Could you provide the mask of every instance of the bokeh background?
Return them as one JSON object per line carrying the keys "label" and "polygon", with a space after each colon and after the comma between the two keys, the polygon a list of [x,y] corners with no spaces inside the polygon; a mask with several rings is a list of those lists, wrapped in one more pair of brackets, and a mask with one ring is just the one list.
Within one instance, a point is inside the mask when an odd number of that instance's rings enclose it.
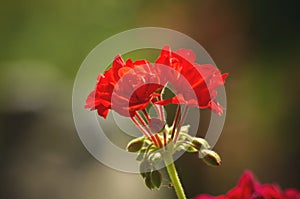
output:
{"label": "bokeh background", "polygon": [[[187,194],[190,198],[200,193],[222,194],[235,185],[239,177],[245,169],[251,169],[262,182],[276,182],[284,189],[288,187],[300,188],[300,130],[299,126],[300,112],[300,85],[299,81],[300,43],[299,13],[300,4],[298,0],[282,1],[255,1],[219,1],[215,0],[205,1],[194,0],[184,1],[157,1],[77,0],[73,1],[1,0],[0,5],[0,167],[0,198],[26,199],[49,198],[97,199],[104,198],[175,198],[174,191],[165,186],[159,191],[148,191],[140,176],[115,171],[99,163],[85,149],[78,136],[73,123],[71,105],[72,88],[76,73],[86,55],[100,42],[112,35],[133,28],[147,26],[156,26],[174,29],[192,37],[205,47],[221,70],[230,73],[226,85],[228,101],[226,123],[220,139],[215,149],[222,156],[223,166],[216,168],[211,168],[207,166],[193,154],[185,154],[176,163]],[[204,118],[200,131],[205,131],[207,121]]]}

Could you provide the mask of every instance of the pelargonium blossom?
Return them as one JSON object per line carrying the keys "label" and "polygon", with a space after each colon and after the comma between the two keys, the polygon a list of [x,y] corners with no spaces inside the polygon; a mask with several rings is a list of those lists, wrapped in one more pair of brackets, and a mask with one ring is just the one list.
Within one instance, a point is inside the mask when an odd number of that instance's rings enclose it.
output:
{"label": "pelargonium blossom", "polygon": [[285,191],[281,191],[280,187],[276,184],[261,184],[255,179],[253,175],[250,171],[246,171],[242,176],[239,181],[236,187],[227,192],[227,194],[219,196],[212,196],[205,194],[200,195],[195,197],[194,199],[300,199],[300,193],[298,190],[294,189],[286,189]]}
{"label": "pelargonium blossom", "polygon": [[[147,60],[138,60],[134,62],[129,58],[125,63],[120,55],[115,58],[111,68],[104,73],[98,76],[98,82],[95,88],[87,98],[85,108],[89,108],[92,110],[97,110],[99,115],[106,118],[110,109],[113,109],[121,115],[133,117],[138,110],[144,110],[153,98],[159,96],[158,91],[162,89],[167,82],[171,83],[176,91],[176,96],[168,99],[155,100],[157,104],[163,105],[172,104],[185,104],[195,106],[202,109],[209,108],[220,115],[222,114],[223,108],[215,99],[217,95],[216,89],[224,84],[224,81],[228,74],[221,74],[217,68],[209,64],[200,65],[195,63],[196,57],[192,50],[181,49],[173,53],[167,45],[162,50],[160,55],[153,67]],[[185,82],[190,86],[187,87]]]}
{"label": "pelargonium blossom", "polygon": [[[114,111],[125,117],[129,117],[143,135],[130,141],[127,146],[127,151],[138,153],[137,160],[141,161],[140,166],[140,171],[147,187],[151,189],[157,188],[159,189],[162,183],[162,176],[156,169],[157,164],[163,159],[176,193],[179,198],[186,198],[176,171],[173,161],[173,154],[177,151],[183,150],[187,152],[195,153],[199,153],[199,157],[203,157],[204,162],[211,166],[219,166],[222,160],[217,153],[212,150],[206,139],[194,137],[188,134],[189,125],[183,125],[189,105],[199,108],[209,108],[220,115],[222,114],[223,108],[216,100],[217,93],[216,89],[224,84],[224,80],[228,74],[221,74],[217,68],[209,64],[200,65],[195,62],[196,58],[194,53],[191,50],[181,49],[173,53],[167,45],[162,51],[156,62],[152,64],[146,60],[138,60],[134,62],[130,59],[125,62],[120,55],[115,58],[111,67],[102,74],[98,76],[98,80],[94,89],[89,95],[86,101],[85,108],[92,110],[96,110],[101,117],[106,118],[110,110]],[[164,111],[163,106],[169,104],[177,104],[177,110],[171,127],[167,123]],[[167,85],[173,86],[175,96],[168,99],[163,99],[163,93]],[[157,114],[149,115],[149,108],[151,104]],[[181,105],[186,105],[183,110],[181,112]]]}
{"label": "pelargonium blossom", "polygon": [[122,115],[133,117],[136,113],[136,111],[145,109],[156,94],[154,93],[161,88],[160,82],[157,75],[148,61],[144,60],[138,60],[134,62],[129,58],[125,63],[119,54],[114,60],[111,68],[98,76],[98,82],[94,90],[89,95],[86,101],[85,108],[89,108],[92,110],[97,110],[99,115],[106,118],[110,108]]}
{"label": "pelargonium blossom", "polygon": [[[174,52],[170,50],[169,46],[165,46],[162,50],[160,55],[158,59],[156,60],[156,64],[161,65],[167,66],[173,69],[175,71],[166,72],[166,81],[170,82],[174,87],[177,93],[173,98],[167,99],[156,103],[165,105],[170,103],[175,104],[184,104],[188,105],[195,106],[202,109],[209,108],[220,115],[221,115],[224,108],[215,100],[217,93],[216,89],[224,84],[224,81],[228,74],[221,74],[217,68],[210,64],[204,64],[202,65],[195,63],[196,57],[192,50],[180,49]],[[187,80],[190,86],[189,88],[183,88],[183,82]],[[177,73],[173,72],[176,71]]]}
{"label": "pelargonium blossom", "polygon": [[[216,100],[217,93],[216,89],[223,85],[227,74],[221,74],[217,68],[209,64],[200,65],[195,63],[196,57],[192,50],[181,49],[173,53],[168,46],[163,48],[159,57],[153,65],[146,60],[138,60],[134,62],[129,58],[125,63],[120,54],[115,58],[110,69],[106,70],[105,73],[98,76],[98,81],[95,88],[89,95],[86,101],[85,107],[93,110],[97,110],[98,114],[104,118],[107,117],[109,110],[113,110],[123,116],[130,117],[135,124],[147,138],[151,139],[156,146],[162,146],[159,136],[154,134],[158,133],[156,128],[152,128],[150,124],[154,121],[147,112],[146,108],[151,104],[155,107],[162,128],[166,122],[164,116],[162,105],[174,104],[178,104],[178,108],[176,114],[172,127],[171,139],[176,143],[180,132],[181,127],[186,116],[187,108],[181,114],[179,105],[182,104],[199,108],[209,108],[220,115],[222,114],[223,108]],[[168,99],[163,99],[162,94],[163,89],[169,82],[175,89],[175,96]],[[167,136],[164,134],[164,145],[167,145]]]}

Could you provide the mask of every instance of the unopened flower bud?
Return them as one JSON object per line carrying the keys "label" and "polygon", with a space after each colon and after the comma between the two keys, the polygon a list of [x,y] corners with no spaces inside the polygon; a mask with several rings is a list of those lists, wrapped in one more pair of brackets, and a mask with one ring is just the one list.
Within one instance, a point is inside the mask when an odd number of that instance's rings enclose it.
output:
{"label": "unopened flower bud", "polygon": [[153,190],[155,187],[156,186],[152,183],[150,173],[149,176],[145,177],[145,183],[147,187],[151,190]]}
{"label": "unopened flower bud", "polygon": [[159,189],[162,183],[162,176],[160,172],[156,170],[152,171],[150,175],[151,181],[154,186]]}
{"label": "unopened flower bud", "polygon": [[142,147],[144,143],[144,139],[145,139],[144,137],[140,137],[135,139],[134,139],[129,142],[126,148],[127,148],[127,151],[132,152],[138,152]]}
{"label": "unopened flower bud", "polygon": [[199,155],[200,157],[203,156],[203,161],[210,166],[220,166],[221,164],[221,159],[219,155],[215,152],[211,150],[204,149],[203,151],[202,149]]}
{"label": "unopened flower bud", "polygon": [[192,141],[192,142],[198,150],[199,149],[202,147],[205,149],[209,149],[210,147],[210,146],[206,140],[202,138],[194,137]]}
{"label": "unopened flower bud", "polygon": [[192,144],[188,143],[180,143],[177,147],[176,146],[177,150],[184,150],[184,151],[193,153],[194,152],[198,152],[198,149],[193,146]]}

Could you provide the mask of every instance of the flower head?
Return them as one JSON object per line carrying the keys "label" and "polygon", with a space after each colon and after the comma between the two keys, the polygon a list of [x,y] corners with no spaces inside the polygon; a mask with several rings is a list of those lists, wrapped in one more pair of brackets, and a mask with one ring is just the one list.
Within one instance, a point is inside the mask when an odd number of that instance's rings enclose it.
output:
{"label": "flower head", "polygon": [[98,82],[94,90],[89,95],[86,101],[85,108],[89,108],[92,110],[97,110],[99,115],[106,118],[110,108],[124,116],[129,116],[133,117],[136,113],[136,111],[145,109],[154,96],[158,94],[154,93],[161,88],[160,82],[154,69],[148,61],[144,60],[140,60],[133,62],[129,58],[125,63],[119,54],[114,60],[111,68],[104,72],[105,73],[98,76]]}
{"label": "flower head", "polygon": [[[223,108],[215,99],[217,95],[216,89],[224,84],[224,81],[228,74],[221,74],[219,70],[215,67],[209,64],[204,64],[202,65],[195,63],[196,57],[192,50],[181,49],[173,53],[167,45],[162,50],[160,55],[156,62],[157,65],[162,65],[167,66],[174,69],[168,72],[164,72],[167,79],[163,80],[171,83],[174,87],[177,93],[175,97],[161,101],[156,102],[163,105],[172,103],[173,104],[185,104],[198,107],[199,108],[209,108],[220,115],[222,114]],[[188,83],[190,88],[186,88],[185,84],[186,80]]]}
{"label": "flower head", "polygon": [[[92,110],[97,110],[98,114],[104,118],[107,117],[109,110],[113,110],[123,116],[130,117],[133,122],[147,138],[157,146],[161,147],[169,142],[165,129],[166,123],[162,105],[172,104],[185,104],[201,108],[210,108],[221,116],[223,108],[215,99],[217,94],[216,89],[224,84],[224,80],[227,74],[221,74],[219,70],[211,65],[200,65],[195,63],[196,56],[191,50],[181,49],[173,53],[168,47],[165,47],[154,65],[145,60],[138,60],[134,62],[130,59],[125,62],[119,54],[112,63],[112,67],[105,71],[105,73],[98,76],[98,81],[95,88],[89,95],[86,101],[85,108]],[[171,136],[171,140],[176,143],[188,109],[186,107],[182,114],[179,107],[172,126]],[[175,96],[168,99],[162,99],[163,88],[169,83],[175,88]],[[146,108],[150,104],[153,106],[157,114],[157,118],[151,118]],[[163,141],[157,134],[163,132]]]}

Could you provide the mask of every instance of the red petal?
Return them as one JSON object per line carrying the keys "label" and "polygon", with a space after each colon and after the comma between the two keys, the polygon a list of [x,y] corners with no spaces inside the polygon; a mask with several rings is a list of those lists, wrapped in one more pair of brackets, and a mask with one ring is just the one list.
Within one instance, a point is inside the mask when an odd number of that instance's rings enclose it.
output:
{"label": "red petal", "polygon": [[169,46],[164,46],[159,57],[156,61],[155,63],[165,65],[170,65],[170,59],[169,59],[171,55],[171,51]]}
{"label": "red petal", "polygon": [[177,54],[191,63],[194,63],[196,60],[196,56],[192,50],[184,49],[180,49],[175,52]]}
{"label": "red petal", "polygon": [[223,113],[224,107],[219,104],[219,103],[214,101],[210,101],[209,105],[208,106],[211,110],[221,116]]}
{"label": "red petal", "polygon": [[125,64],[125,63],[123,59],[119,53],[115,58],[113,62],[112,67],[118,70],[120,68],[126,65]]}
{"label": "red petal", "polygon": [[264,184],[266,185],[258,186],[255,191],[255,195],[260,196],[263,198],[268,199],[282,199],[282,196],[280,188],[276,185],[270,184]]}
{"label": "red petal", "polygon": [[97,111],[100,117],[101,116],[104,118],[106,118],[108,114],[109,110],[108,108],[103,106],[99,106],[98,108],[97,106]]}
{"label": "red petal", "polygon": [[119,69],[118,72],[118,76],[121,78],[122,77],[131,70],[133,69],[129,67],[123,67]]}
{"label": "red petal", "polygon": [[222,78],[225,83],[225,80],[229,74],[230,73],[224,73],[223,75],[222,73]]}
{"label": "red petal", "polygon": [[300,199],[300,193],[297,189],[293,189],[289,188],[291,189],[287,189],[284,191],[283,198],[284,199]]}
{"label": "red petal", "polygon": [[235,198],[240,199],[246,199],[251,198],[252,194],[255,193],[255,188],[258,183],[255,180],[252,173],[250,171],[246,171],[242,176],[239,181],[237,186],[231,190],[227,193],[228,198],[233,199]]}

